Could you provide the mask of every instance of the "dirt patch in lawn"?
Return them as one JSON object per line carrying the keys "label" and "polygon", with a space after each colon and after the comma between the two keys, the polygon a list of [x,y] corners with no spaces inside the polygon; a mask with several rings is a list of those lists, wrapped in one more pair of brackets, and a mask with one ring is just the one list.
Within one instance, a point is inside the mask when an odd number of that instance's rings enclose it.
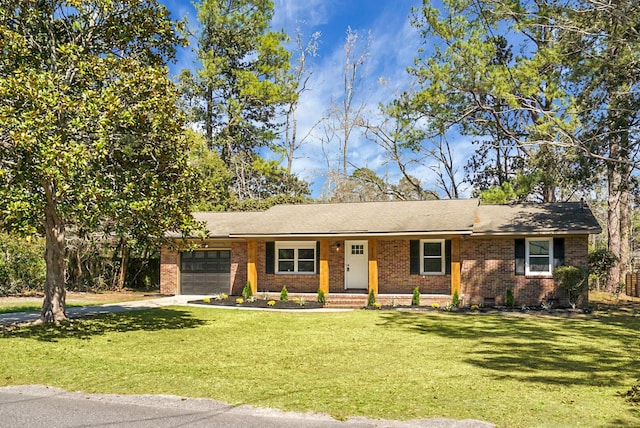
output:
{"label": "dirt patch in lawn", "polygon": [[308,301],[298,298],[290,300],[284,301],[272,299],[266,300],[257,298],[253,300],[248,300],[241,297],[243,296],[227,296],[229,297],[216,299],[215,298],[192,300],[187,303],[193,304],[217,306],[245,307],[279,309],[315,309],[324,307],[324,305],[315,301]]}

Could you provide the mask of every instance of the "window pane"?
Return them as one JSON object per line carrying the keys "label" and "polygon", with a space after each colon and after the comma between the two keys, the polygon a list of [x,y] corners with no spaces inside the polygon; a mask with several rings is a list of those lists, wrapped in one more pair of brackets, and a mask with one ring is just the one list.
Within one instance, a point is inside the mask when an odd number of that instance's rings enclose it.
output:
{"label": "window pane", "polygon": [[230,251],[226,250],[224,250],[219,252],[219,258],[222,259],[229,259],[230,257]]}
{"label": "window pane", "polygon": [[204,251],[194,251],[193,253],[193,257],[199,259],[201,259],[205,257]]}
{"label": "window pane", "polygon": [[424,259],[424,272],[426,272],[441,273],[442,265],[442,263],[441,258],[428,258]]}
{"label": "window pane", "polygon": [[313,249],[299,249],[298,252],[298,259],[314,260],[314,256],[315,250]]}
{"label": "window pane", "polygon": [[441,256],[441,243],[437,242],[426,242],[428,243],[424,243],[424,256]]}
{"label": "window pane", "polygon": [[529,254],[533,256],[534,255],[549,255],[549,243],[548,239],[543,241],[529,241]]}
{"label": "window pane", "polygon": [[548,255],[544,257],[530,257],[530,263],[529,270],[532,272],[549,272],[549,260]]}
{"label": "window pane", "polygon": [[279,261],[278,266],[278,271],[281,272],[293,272],[294,270],[294,262],[292,261]]}
{"label": "window pane", "polygon": [[293,260],[294,258],[294,249],[279,249],[278,252],[278,258],[281,259],[286,259]]}
{"label": "window pane", "polygon": [[315,262],[313,261],[299,261],[298,266],[298,272],[314,272],[314,268]]}

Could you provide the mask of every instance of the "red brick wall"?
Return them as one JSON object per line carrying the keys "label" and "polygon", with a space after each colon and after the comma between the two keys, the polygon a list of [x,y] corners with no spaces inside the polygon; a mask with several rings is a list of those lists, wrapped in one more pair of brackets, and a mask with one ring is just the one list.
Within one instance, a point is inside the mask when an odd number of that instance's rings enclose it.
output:
{"label": "red brick wall", "polygon": [[175,295],[178,291],[179,253],[170,251],[167,247],[162,246],[160,253],[160,294]]}
{"label": "red brick wall", "polygon": [[[551,277],[532,277],[515,275],[515,238],[469,238],[461,240],[461,293],[464,297],[466,304],[481,304],[485,298],[494,298],[496,304],[504,304],[507,289],[511,289],[514,294],[516,305],[538,305],[544,300],[553,298],[560,299],[560,303],[566,304],[566,296],[556,290],[555,283]],[[565,264],[586,267],[588,248],[588,238],[585,236],[565,237]]]}
{"label": "red brick wall", "polygon": [[379,286],[378,290],[380,294],[411,294],[416,286],[418,286],[422,294],[450,294],[451,288],[451,275],[410,275],[410,240],[378,240],[378,276]]}
{"label": "red brick wall", "polygon": [[248,251],[246,242],[231,242],[231,262],[230,271],[231,293],[234,295],[241,295],[243,288],[247,281],[247,273]]}

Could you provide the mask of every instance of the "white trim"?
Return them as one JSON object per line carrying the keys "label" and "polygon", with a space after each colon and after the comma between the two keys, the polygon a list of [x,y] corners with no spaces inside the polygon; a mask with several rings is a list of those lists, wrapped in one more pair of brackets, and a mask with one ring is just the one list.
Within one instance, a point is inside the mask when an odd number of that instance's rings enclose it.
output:
{"label": "white trim", "polygon": [[[420,242],[420,275],[444,275],[446,271],[446,258],[445,243],[445,239],[421,239]],[[425,258],[424,251],[424,243],[440,243],[441,248],[441,252],[440,256],[441,260],[441,268],[439,272],[431,271],[424,271],[424,262]],[[437,257],[431,257],[427,256],[427,257],[435,259]]]}
{"label": "white trim", "polygon": [[[535,238],[525,238],[525,276],[538,276],[549,277],[553,275],[553,265],[554,261],[553,246],[553,237],[537,237]],[[538,241],[544,241],[548,242],[549,252],[547,256],[548,260],[547,268],[548,266],[548,271],[530,271],[530,241],[540,242]],[[540,256],[533,256],[536,257],[543,258]]]}
{"label": "white trim", "polygon": [[[316,274],[316,267],[318,255],[316,249],[316,241],[276,241],[274,246],[275,256],[275,274],[286,274],[312,275]],[[313,267],[313,271],[298,272],[299,262],[299,249],[310,249],[314,251]],[[280,249],[290,249],[294,250],[293,266],[295,270],[291,271],[280,271],[279,268],[280,263],[279,252]],[[288,261],[292,259],[284,259]],[[310,259],[302,259],[308,261]]]}

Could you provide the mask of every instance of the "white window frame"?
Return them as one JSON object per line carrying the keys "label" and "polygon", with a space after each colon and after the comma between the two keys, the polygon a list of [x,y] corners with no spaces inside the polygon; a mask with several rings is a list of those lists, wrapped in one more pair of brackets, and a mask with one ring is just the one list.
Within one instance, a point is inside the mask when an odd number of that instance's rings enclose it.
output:
{"label": "white window frame", "polygon": [[[316,241],[277,241],[275,244],[275,274],[283,274],[312,275],[316,274],[317,259],[318,255],[316,249]],[[314,251],[313,267],[313,271],[298,272],[299,264],[299,249],[310,249]],[[279,268],[280,264],[279,251],[281,249],[294,249],[294,271],[280,271]],[[308,260],[307,258],[302,260]]]}
{"label": "white window frame", "polygon": [[[553,274],[553,265],[554,261],[553,246],[553,237],[538,237],[534,238],[525,238],[525,276],[538,276],[551,277]],[[541,241],[547,241],[549,250],[547,268],[548,266],[548,271],[531,271],[530,268],[531,267],[530,260],[530,242],[539,242]],[[533,256],[536,257],[541,257],[539,256]]]}
{"label": "white window frame", "polygon": [[[420,241],[420,275],[444,275],[446,267],[445,239],[424,239]],[[424,270],[424,262],[425,258],[424,251],[424,243],[439,243],[441,246],[441,267],[439,272],[434,271],[432,272],[430,271],[428,272]],[[435,258],[434,256],[429,258]]]}

